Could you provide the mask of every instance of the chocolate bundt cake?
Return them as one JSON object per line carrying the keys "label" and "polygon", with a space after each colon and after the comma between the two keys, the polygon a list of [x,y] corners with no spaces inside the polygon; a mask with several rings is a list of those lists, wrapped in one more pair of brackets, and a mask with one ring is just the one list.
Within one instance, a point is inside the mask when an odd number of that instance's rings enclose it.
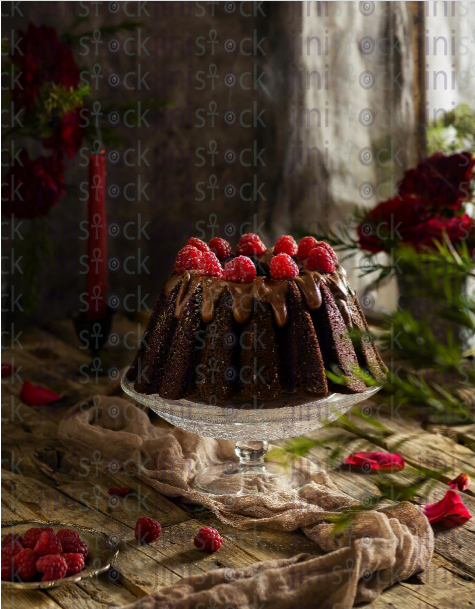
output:
{"label": "chocolate bundt cake", "polygon": [[[304,237],[298,246],[291,236],[280,237],[274,248],[266,249],[259,237],[250,233],[241,237],[235,256],[228,242],[218,238],[212,239],[209,245],[193,237],[177,256],[174,271],[158,297],[141,344],[126,378],[138,392],[175,400],[193,395],[208,403],[225,403],[236,397],[269,401],[286,392],[295,392],[302,396],[321,398],[332,393],[359,393],[367,389],[358,372],[361,368],[379,382],[385,381],[387,370],[371,338],[363,312],[334,251],[327,243],[317,241],[312,237]],[[325,371],[338,371],[346,377],[346,384],[337,384],[328,379]]]}

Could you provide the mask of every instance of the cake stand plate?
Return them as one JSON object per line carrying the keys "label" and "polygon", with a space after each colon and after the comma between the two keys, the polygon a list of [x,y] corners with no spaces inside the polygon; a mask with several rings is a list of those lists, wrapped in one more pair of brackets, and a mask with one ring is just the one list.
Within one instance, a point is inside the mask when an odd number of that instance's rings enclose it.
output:
{"label": "cake stand plate", "polygon": [[348,395],[335,393],[318,400],[293,394],[284,394],[269,402],[235,399],[224,405],[205,403],[197,397],[190,396],[186,399],[174,400],[164,399],[157,394],[147,395],[136,392],[124,373],[121,382],[122,390],[136,401],[149,407],[161,417],[173,425],[200,436],[236,441],[236,451],[239,461],[228,461],[205,469],[195,476],[195,486],[200,490],[216,494],[251,495],[268,493],[277,489],[294,490],[304,485],[307,479],[305,475],[293,466],[285,466],[265,460],[269,441],[303,435],[321,427],[339,418],[353,406],[366,400],[379,391],[381,387],[373,387],[362,393]]}

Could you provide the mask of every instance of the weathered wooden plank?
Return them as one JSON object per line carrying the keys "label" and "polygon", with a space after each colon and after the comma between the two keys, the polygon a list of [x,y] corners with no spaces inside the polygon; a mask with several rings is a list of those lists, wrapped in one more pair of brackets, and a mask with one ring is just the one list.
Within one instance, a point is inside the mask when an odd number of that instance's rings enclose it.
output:
{"label": "weathered wooden plank", "polygon": [[14,591],[16,592],[2,590],[2,608],[7,609],[24,609],[28,608],[43,609],[60,609],[61,606],[46,594],[40,591]]}
{"label": "weathered wooden plank", "polygon": [[189,515],[150,487],[143,484],[138,481],[130,482],[133,492],[123,498],[108,495],[108,488],[117,485],[105,474],[101,473],[97,478],[77,479],[69,484],[61,484],[58,488],[64,494],[89,507],[99,511],[113,519],[122,523],[133,529],[138,517],[147,516],[158,520],[164,526],[170,525],[190,519]]}

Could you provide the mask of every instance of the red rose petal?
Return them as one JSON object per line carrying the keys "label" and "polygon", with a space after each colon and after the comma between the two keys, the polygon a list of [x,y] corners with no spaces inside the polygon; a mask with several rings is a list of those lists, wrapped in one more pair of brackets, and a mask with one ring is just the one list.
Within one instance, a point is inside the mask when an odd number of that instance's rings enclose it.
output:
{"label": "red rose petal", "polygon": [[469,487],[471,482],[470,477],[464,472],[460,474],[455,478],[447,483],[452,489],[456,489],[462,492],[466,491]]}
{"label": "red rose petal", "polygon": [[346,458],[345,463],[349,465],[353,465],[367,471],[401,471],[405,466],[404,460],[398,453],[372,452],[361,451],[363,452],[353,453]]}
{"label": "red rose petal", "polygon": [[119,488],[115,487],[112,487],[108,489],[108,494],[111,495],[115,495],[123,497],[127,495],[131,492],[129,488],[127,487],[123,487]]}
{"label": "red rose petal", "polygon": [[431,524],[438,522],[441,522],[448,526],[462,524],[471,518],[471,516],[458,494],[452,490],[448,490],[443,499],[433,504],[428,504],[423,506],[423,512]]}
{"label": "red rose petal", "polygon": [[35,385],[26,380],[23,383],[20,397],[23,402],[30,405],[44,405],[59,400],[63,395],[58,394],[52,390],[47,388]]}

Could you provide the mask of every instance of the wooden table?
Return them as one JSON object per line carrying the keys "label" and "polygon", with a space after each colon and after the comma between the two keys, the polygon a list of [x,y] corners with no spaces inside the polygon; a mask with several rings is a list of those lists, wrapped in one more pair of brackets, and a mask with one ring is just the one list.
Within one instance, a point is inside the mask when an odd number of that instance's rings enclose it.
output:
{"label": "wooden table", "polygon": [[[57,441],[57,428],[68,406],[92,394],[115,390],[108,377],[93,373],[88,380],[84,374],[91,359],[88,351],[80,348],[70,320],[63,320],[42,328],[26,328],[2,355],[2,362],[20,366],[20,379],[2,379],[2,519],[19,521],[31,519],[58,520],[97,527],[124,535],[132,532],[137,517],[145,513],[161,522],[163,534],[155,545],[138,548],[133,542],[120,553],[113,570],[92,580],[43,592],[2,594],[2,607],[71,609],[120,607],[148,594],[156,587],[179,581],[181,577],[223,567],[238,569],[266,559],[289,557],[301,552],[321,554],[319,548],[299,531],[292,533],[269,531],[260,528],[245,532],[223,525],[208,511],[160,496],[150,487],[124,474],[110,476],[103,464],[73,471],[68,468],[68,449]],[[363,421],[359,421],[356,429],[337,423],[315,433],[329,442],[311,451],[310,457],[328,470],[339,488],[356,499],[379,492],[372,477],[350,472],[329,462],[333,437],[342,434],[347,438],[341,460],[352,451],[370,449],[397,450],[409,464],[397,477],[406,481],[417,476],[417,468],[422,461],[441,473],[440,480],[416,496],[416,502],[423,504],[441,498],[448,488],[445,482],[462,471],[467,471],[475,481],[475,424],[453,427],[432,425],[379,398],[372,405],[390,432],[383,439]],[[435,526],[436,550],[429,570],[389,589],[372,605],[376,608],[469,608],[475,605],[475,522],[475,518],[454,530]],[[105,347],[101,353],[102,375],[114,364],[122,368],[130,363],[145,322],[115,315],[113,329],[121,334],[121,347]],[[60,405],[28,406],[20,401],[21,380],[44,384],[65,396]],[[216,554],[209,556],[195,550],[192,541],[198,529],[205,525],[215,525],[224,537],[223,548]],[[110,509],[107,490],[112,486],[127,486],[146,499],[140,508],[135,498],[127,504],[128,508]],[[475,515],[474,486],[462,496],[466,506]],[[158,418],[157,424],[168,425]]]}

